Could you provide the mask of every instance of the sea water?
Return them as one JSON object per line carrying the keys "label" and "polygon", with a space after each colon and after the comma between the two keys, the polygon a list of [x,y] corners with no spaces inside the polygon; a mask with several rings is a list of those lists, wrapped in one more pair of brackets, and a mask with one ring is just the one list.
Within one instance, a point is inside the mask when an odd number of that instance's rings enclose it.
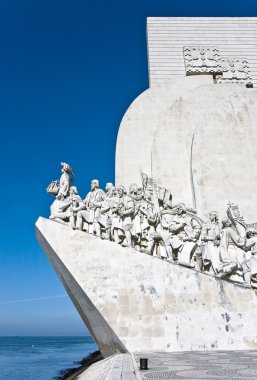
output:
{"label": "sea water", "polygon": [[96,351],[97,347],[91,337],[88,336],[84,337],[0,337],[0,380],[51,380],[59,376],[61,371],[70,368],[79,367],[78,362],[90,354]]}

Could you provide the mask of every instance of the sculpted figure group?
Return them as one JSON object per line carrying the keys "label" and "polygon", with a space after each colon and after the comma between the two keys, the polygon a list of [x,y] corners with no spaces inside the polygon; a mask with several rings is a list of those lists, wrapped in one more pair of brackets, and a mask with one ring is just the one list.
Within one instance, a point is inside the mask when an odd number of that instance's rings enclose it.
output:
{"label": "sculpted figure group", "polygon": [[125,247],[131,247],[139,251],[210,274],[243,284],[247,287],[257,288],[257,231],[256,226],[246,224],[240,213],[238,206],[232,203],[228,203],[227,215],[219,223],[219,214],[215,211],[209,211],[209,221],[205,222],[197,215],[195,210],[189,208],[183,203],[173,204],[170,191],[157,185],[154,180],[141,172],[142,185],[132,184],[127,191],[123,186],[115,186],[110,182],[106,184],[104,192],[100,187],[99,180],[95,179],[91,181],[91,190],[83,200],[78,194],[77,188],[71,185],[74,178],[72,170],[68,164],[62,163],[62,174],[60,180],[54,181],[46,188],[49,194],[55,195],[56,199],[51,207],[50,219],[68,225],[73,229],[87,232],[100,238],[112,241]]}

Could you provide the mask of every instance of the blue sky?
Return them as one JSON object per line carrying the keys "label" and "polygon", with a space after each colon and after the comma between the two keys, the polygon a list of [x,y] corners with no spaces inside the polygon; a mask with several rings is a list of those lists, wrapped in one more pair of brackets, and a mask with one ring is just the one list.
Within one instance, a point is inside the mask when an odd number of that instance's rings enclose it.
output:
{"label": "blue sky", "polygon": [[114,180],[114,162],[116,137],[120,121],[127,108],[137,95],[148,87],[146,43],[146,16],[257,16],[257,6],[254,0],[236,1],[216,1],[128,0],[113,1],[21,0],[0,0],[0,135],[1,183],[0,193],[1,205],[0,274],[0,335],[82,335],[87,333],[86,329],[35,238],[34,224],[39,215],[48,216],[52,198],[46,194],[45,189],[48,184],[59,176],[61,161],[69,162],[74,171],[76,184],[83,198],[89,189],[90,179],[94,177],[99,178],[102,184]]}

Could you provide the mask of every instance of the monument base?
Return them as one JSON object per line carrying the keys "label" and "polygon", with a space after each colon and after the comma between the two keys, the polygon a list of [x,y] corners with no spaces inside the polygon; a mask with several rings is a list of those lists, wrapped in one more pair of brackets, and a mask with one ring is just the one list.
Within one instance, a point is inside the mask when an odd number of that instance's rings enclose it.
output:
{"label": "monument base", "polygon": [[239,285],[177,265],[129,248],[124,248],[110,241],[105,241],[84,232],[75,231],[66,226],[40,217],[36,224],[36,234],[39,241],[82,318],[96,342],[103,356],[107,357],[116,353],[137,352],[158,352],[204,350],[244,350],[257,348],[257,326],[256,322],[257,304],[256,292]]}

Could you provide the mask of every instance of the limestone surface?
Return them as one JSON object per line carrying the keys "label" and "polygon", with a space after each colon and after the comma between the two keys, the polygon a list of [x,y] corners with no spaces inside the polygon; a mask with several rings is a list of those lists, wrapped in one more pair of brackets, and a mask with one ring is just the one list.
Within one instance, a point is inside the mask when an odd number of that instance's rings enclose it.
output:
{"label": "limestone surface", "polygon": [[255,209],[252,205],[257,205],[257,198],[255,189],[257,185],[257,177],[252,169],[257,159],[257,126],[256,122],[257,94],[256,89],[249,89],[240,84],[223,84],[203,83],[202,80],[211,77],[198,75],[198,76],[183,78],[172,84],[167,83],[159,86],[154,86],[148,90],[131,105],[124,117],[119,130],[116,149],[116,183],[129,184],[138,181],[140,170],[147,173],[172,192],[174,202],[184,202],[187,206],[195,207],[199,215],[206,218],[209,210],[216,209],[221,215],[225,215],[225,208],[229,200],[240,203],[244,210],[244,217],[251,222],[255,222]]}
{"label": "limestone surface", "polygon": [[234,284],[148,255],[129,248],[124,248],[110,241],[104,241],[94,236],[73,230],[66,226],[40,217],[36,225],[37,238],[68,292],[78,311],[105,357],[118,353],[150,351],[222,350],[257,349],[257,332],[256,317],[257,299],[255,291]]}

